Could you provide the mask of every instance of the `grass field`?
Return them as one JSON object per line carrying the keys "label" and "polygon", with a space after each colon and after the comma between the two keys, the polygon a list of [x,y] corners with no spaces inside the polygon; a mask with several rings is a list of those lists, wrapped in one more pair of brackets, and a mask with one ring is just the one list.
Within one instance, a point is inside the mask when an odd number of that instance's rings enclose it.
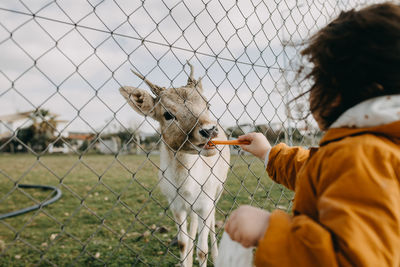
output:
{"label": "grass field", "polygon": [[[62,190],[63,195],[60,200],[40,210],[0,221],[0,266],[71,266],[133,266],[175,266],[179,261],[178,247],[172,243],[176,236],[176,228],[166,201],[157,186],[157,167],[159,163],[159,156],[131,155],[114,156],[98,155],[85,155],[80,158],[76,155],[56,155],[37,157],[27,154],[22,155],[0,155],[0,214],[29,206],[50,197],[49,192],[35,189],[16,189],[14,181],[20,184],[40,184],[56,186]],[[265,173],[263,163],[251,156],[233,156],[230,170],[223,194],[217,206],[217,232],[221,236],[223,223],[232,210],[240,204],[251,204],[271,210],[276,207],[286,209],[292,196],[291,192],[271,182]]]}

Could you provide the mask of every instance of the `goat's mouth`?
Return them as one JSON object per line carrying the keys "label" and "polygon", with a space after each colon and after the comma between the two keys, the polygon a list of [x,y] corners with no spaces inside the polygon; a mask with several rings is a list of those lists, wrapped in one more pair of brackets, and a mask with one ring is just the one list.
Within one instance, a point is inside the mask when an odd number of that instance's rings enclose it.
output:
{"label": "goat's mouth", "polygon": [[197,146],[202,149],[209,150],[215,149],[215,146],[207,144],[209,143],[207,142],[208,143],[204,143],[197,145]]}

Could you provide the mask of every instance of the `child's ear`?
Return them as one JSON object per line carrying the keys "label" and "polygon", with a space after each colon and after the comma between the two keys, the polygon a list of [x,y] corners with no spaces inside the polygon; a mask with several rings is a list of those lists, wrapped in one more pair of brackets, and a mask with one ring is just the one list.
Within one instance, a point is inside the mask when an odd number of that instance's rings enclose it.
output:
{"label": "child's ear", "polygon": [[148,93],[144,90],[137,88],[128,86],[124,86],[119,89],[122,96],[126,99],[129,104],[134,110],[140,114],[148,116],[155,118],[155,99]]}
{"label": "child's ear", "polygon": [[335,108],[338,107],[341,103],[342,102],[342,98],[340,94],[338,94],[331,103],[331,108]]}

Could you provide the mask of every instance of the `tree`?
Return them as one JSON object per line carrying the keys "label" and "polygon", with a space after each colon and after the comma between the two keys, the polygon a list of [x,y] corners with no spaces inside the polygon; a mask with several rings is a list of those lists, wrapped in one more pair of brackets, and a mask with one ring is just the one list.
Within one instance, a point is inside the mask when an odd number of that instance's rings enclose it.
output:
{"label": "tree", "polygon": [[[56,119],[58,115],[51,114],[49,110],[43,109],[37,109],[28,117],[32,120],[32,124],[30,126],[23,128],[17,130],[16,136],[19,142],[16,143],[22,143],[29,147],[33,150],[37,152],[42,151],[52,142],[54,142],[56,138],[57,126],[58,121]],[[23,146],[19,151],[26,151],[27,149]]]}
{"label": "tree", "polygon": [[275,144],[283,141],[285,136],[285,133],[283,128],[281,127],[275,130],[268,125],[267,124],[264,124],[260,125],[256,125],[255,128],[256,131],[259,132],[263,133],[271,144]]}
{"label": "tree", "polygon": [[135,130],[131,128],[126,129],[126,128],[121,127],[119,131],[115,134],[119,137],[121,143],[122,149],[123,147],[126,151],[126,152],[130,153],[132,152],[131,150],[132,148],[136,148],[136,154],[138,151],[138,147],[140,144],[140,135],[138,130]]}
{"label": "tree", "polygon": [[56,119],[57,115],[51,114],[49,110],[43,109],[38,109],[31,114],[30,118],[32,119],[32,123],[31,127],[33,132],[33,136],[30,141],[31,147],[34,151],[42,151],[55,139],[55,135],[57,130],[57,121]]}

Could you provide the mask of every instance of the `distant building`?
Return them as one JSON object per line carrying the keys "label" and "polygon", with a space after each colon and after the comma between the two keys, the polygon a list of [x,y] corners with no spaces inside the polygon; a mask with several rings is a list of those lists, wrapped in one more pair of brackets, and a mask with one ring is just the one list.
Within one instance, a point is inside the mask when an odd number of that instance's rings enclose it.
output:
{"label": "distant building", "polygon": [[80,141],[81,143],[86,140],[89,141],[93,140],[95,138],[95,134],[94,133],[76,132],[68,132],[68,139],[73,140]]}
{"label": "distant building", "polygon": [[12,136],[16,129],[25,123],[27,119],[29,119],[31,114],[35,111],[33,109],[32,111],[20,112],[12,114],[4,115],[0,115],[0,139],[2,138],[6,138]]}
{"label": "distant building", "polygon": [[52,154],[53,153],[61,153],[66,154],[70,152],[70,149],[64,142],[61,147],[56,147],[52,144],[49,145],[48,152]]}
{"label": "distant building", "polygon": [[97,146],[98,151],[103,154],[116,154],[120,150],[121,144],[120,138],[116,136],[111,136],[111,137],[107,139],[103,139],[100,141],[98,141]]}
{"label": "distant building", "polygon": [[85,141],[89,142],[93,140],[96,136],[94,133],[80,132],[68,132],[68,134],[67,138],[70,142],[70,144],[74,150],[78,150],[83,144]]}

